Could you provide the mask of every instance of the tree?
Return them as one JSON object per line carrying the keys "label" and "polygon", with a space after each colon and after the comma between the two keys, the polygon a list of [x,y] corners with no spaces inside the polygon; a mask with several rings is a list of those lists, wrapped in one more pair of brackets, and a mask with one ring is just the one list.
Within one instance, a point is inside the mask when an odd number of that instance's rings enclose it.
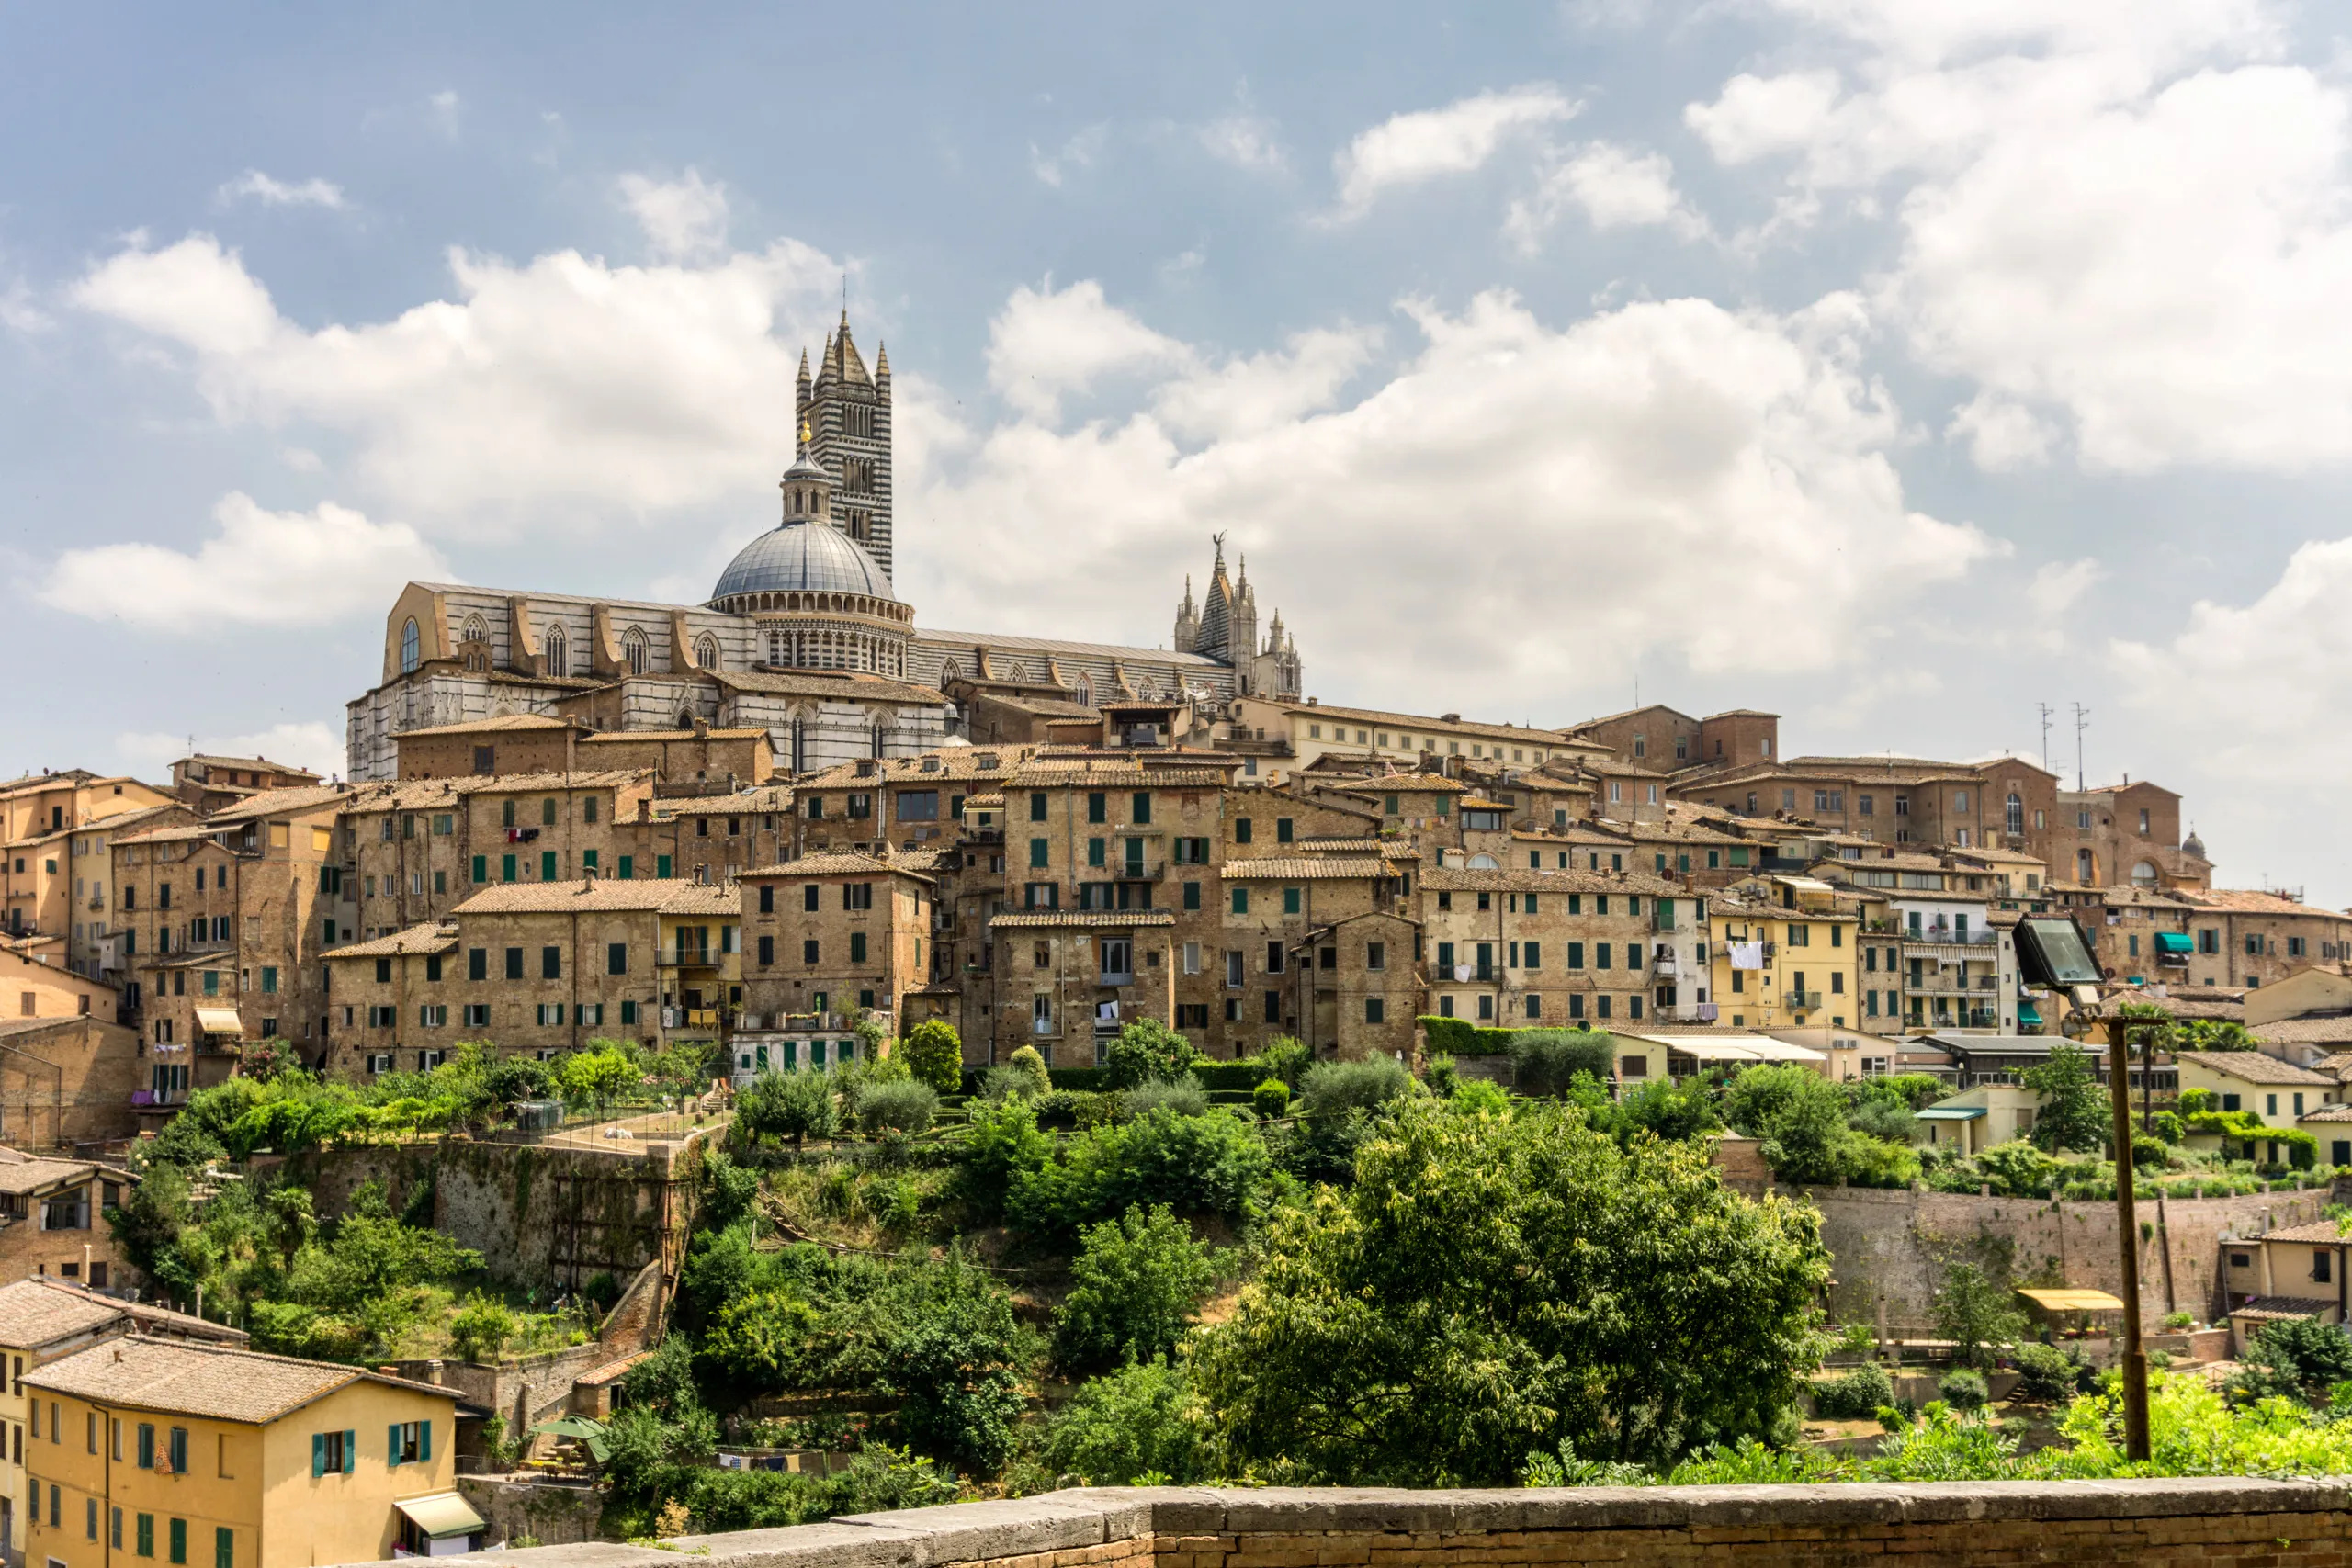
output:
{"label": "tree", "polygon": [[736,1126],[752,1142],[787,1138],[798,1148],[807,1137],[832,1137],[839,1129],[840,1114],[832,1085],[822,1071],[812,1070],[761,1073],[737,1096]]}
{"label": "tree", "polygon": [[1185,1484],[1207,1475],[1202,1413],[1184,1368],[1159,1357],[1086,1382],[1052,1418],[1045,1440],[1045,1458],[1055,1473],[1076,1473],[1091,1485],[1126,1486],[1152,1477],[1166,1484]]}
{"label": "tree", "polygon": [[1702,1445],[1783,1430],[1814,1356],[1815,1299],[1829,1270],[1815,1212],[1772,1198],[1755,1202],[1726,1190],[1700,1146],[1642,1138],[1622,1148],[1571,1108],[1528,1104],[1512,1119],[1462,1114],[1431,1099],[1399,1102],[1360,1147],[1351,1189],[1324,1189],[1271,1216],[1255,1280],[1227,1321],[1195,1331],[1190,1365],[1231,1465],[1275,1482],[1312,1484],[1509,1485],[1531,1451],[1571,1442],[1577,1452],[1654,1463]]}
{"label": "tree", "polygon": [[1007,1058],[1006,1067],[1022,1075],[1028,1080],[1030,1094],[1042,1095],[1051,1092],[1052,1086],[1049,1070],[1041,1055],[1033,1045],[1023,1045],[1014,1050]]}
{"label": "tree", "polygon": [[590,1050],[571,1054],[557,1063],[555,1077],[567,1100],[593,1103],[600,1112],[609,1102],[640,1083],[644,1072],[632,1054],[614,1042],[595,1042]]}
{"label": "tree", "polygon": [[2212,1019],[2197,1019],[2182,1021],[2177,1025],[2180,1049],[2200,1051],[2234,1052],[2256,1050],[2258,1043],[2245,1025],[2234,1021]]}
{"label": "tree", "polygon": [[2097,1150],[2102,1147],[2111,1133],[2111,1113],[2093,1072],[2088,1055],[2072,1044],[2055,1043],[2044,1062],[2025,1069],[2019,1076],[2020,1084],[2042,1096],[2030,1136],[2035,1146],[2052,1152]]}
{"label": "tree", "polygon": [[969,1108],[969,1122],[965,1139],[965,1158],[958,1182],[967,1201],[987,1218],[1001,1216],[1017,1178],[1043,1168],[1054,1160],[1054,1138],[1038,1129],[1035,1107],[1024,1099],[1008,1098],[992,1103],[976,1102]]}
{"label": "tree", "polygon": [[1072,1289],[1056,1315],[1055,1355],[1064,1368],[1090,1371],[1170,1354],[1213,1289],[1220,1260],[1193,1238],[1188,1226],[1164,1205],[1129,1209],[1125,1215],[1083,1229],[1080,1249],[1071,1265]]}
{"label": "tree", "polygon": [[1511,1037],[1510,1055],[1514,1069],[1514,1085],[1523,1095],[1558,1097],[1565,1095],[1577,1075],[1587,1076],[1603,1086],[1611,1080],[1614,1065],[1611,1037],[1601,1032],[1580,1028],[1521,1030]]}
{"label": "tree", "polygon": [[910,1078],[862,1084],[854,1096],[854,1112],[859,1130],[868,1136],[909,1137],[927,1130],[937,1117],[940,1098],[929,1084]]}
{"label": "tree", "polygon": [[1760,1066],[1745,1070],[1732,1082],[1723,1106],[1725,1119],[1737,1130],[1759,1139],[1759,1152],[1777,1176],[1802,1184],[1906,1185],[1919,1171],[1916,1156],[1907,1150],[1849,1125],[1846,1095],[1841,1089],[1806,1067],[1792,1066]]}
{"label": "tree", "polygon": [[944,1020],[933,1019],[921,1023],[899,1043],[899,1053],[903,1055],[911,1077],[941,1095],[953,1094],[961,1085],[963,1044],[955,1028]]}
{"label": "tree", "polygon": [[1148,1082],[1174,1081],[1187,1075],[1199,1055],[1188,1040],[1157,1020],[1146,1018],[1125,1023],[1104,1049],[1104,1065],[1109,1081],[1115,1087],[1128,1087]]}
{"label": "tree", "polygon": [[2021,1337],[2025,1325],[2023,1316],[2010,1304],[2008,1293],[1973,1265],[1957,1262],[1948,1267],[1934,1303],[1935,1320],[1940,1336],[1955,1342],[1957,1357],[1964,1365],[1990,1368],[1996,1348]]}

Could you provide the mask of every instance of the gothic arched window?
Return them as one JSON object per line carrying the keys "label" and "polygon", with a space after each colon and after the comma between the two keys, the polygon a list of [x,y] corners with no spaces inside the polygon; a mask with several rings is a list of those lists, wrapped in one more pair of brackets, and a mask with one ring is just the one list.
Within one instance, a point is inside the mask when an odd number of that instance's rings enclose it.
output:
{"label": "gothic arched window", "polygon": [[695,658],[697,666],[703,670],[715,671],[719,667],[720,660],[719,647],[716,637],[708,634],[703,634],[695,644]]}
{"label": "gothic arched window", "polygon": [[562,626],[557,626],[549,628],[545,640],[546,673],[552,676],[567,675],[570,671],[568,646]]}
{"label": "gothic arched window", "polygon": [[2006,831],[2011,835],[2022,836],[2024,829],[2024,810],[2020,795],[2013,792],[2007,795],[2006,802]]}
{"label": "gothic arched window", "polygon": [[418,624],[413,617],[405,621],[401,637],[401,670],[403,674],[415,671],[420,661],[420,633]]}
{"label": "gothic arched window", "polygon": [[625,660],[631,673],[640,675],[648,671],[650,661],[650,651],[647,638],[641,627],[630,626],[624,632],[622,642]]}

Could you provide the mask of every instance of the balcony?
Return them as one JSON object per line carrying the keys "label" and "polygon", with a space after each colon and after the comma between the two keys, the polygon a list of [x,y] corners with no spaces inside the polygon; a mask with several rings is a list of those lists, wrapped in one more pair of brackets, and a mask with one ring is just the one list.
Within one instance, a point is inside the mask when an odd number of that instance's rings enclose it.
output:
{"label": "balcony", "polygon": [[1662,976],[1676,976],[1679,973],[1679,962],[1672,949],[1661,946],[1652,954],[1651,968],[1655,975]]}
{"label": "balcony", "polygon": [[1905,944],[1971,947],[1990,947],[1998,945],[1999,932],[1993,929],[1963,931],[1940,925],[1928,925],[1915,930],[1906,928],[1901,932]]}
{"label": "balcony", "polygon": [[1783,994],[1784,1004],[1792,1010],[1809,1011],[1819,1008],[1823,1000],[1823,994],[1817,991],[1791,991]]}
{"label": "balcony", "polygon": [[1114,868],[1114,880],[1132,882],[1159,882],[1164,879],[1167,871],[1163,865],[1148,865],[1136,862],[1122,862]]}
{"label": "balcony", "polygon": [[706,948],[686,948],[683,949],[656,949],[656,959],[658,966],[675,968],[707,968],[716,967],[711,952]]}
{"label": "balcony", "polygon": [[1099,987],[1109,988],[1122,987],[1134,985],[1135,976],[1132,970],[1125,971],[1103,970],[1099,972],[1097,983]]}

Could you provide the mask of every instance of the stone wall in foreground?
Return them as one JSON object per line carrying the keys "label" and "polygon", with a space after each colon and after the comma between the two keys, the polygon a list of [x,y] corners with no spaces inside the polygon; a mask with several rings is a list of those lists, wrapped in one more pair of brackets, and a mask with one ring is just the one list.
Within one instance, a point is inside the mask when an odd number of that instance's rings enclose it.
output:
{"label": "stone wall in foreground", "polygon": [[1494,1564],[1669,1563],[1942,1568],[1991,1564],[2128,1562],[2144,1568],[2243,1562],[2272,1568],[2352,1568],[2352,1481],[2200,1478],[2157,1481],[1471,1491],[1317,1489],[1081,1489],[1025,1498],[847,1517],[799,1528],[674,1539],[657,1548],[605,1543],[490,1551],[451,1562],[511,1563],[516,1568],[678,1568],[682,1552],[707,1568],[1470,1568]]}

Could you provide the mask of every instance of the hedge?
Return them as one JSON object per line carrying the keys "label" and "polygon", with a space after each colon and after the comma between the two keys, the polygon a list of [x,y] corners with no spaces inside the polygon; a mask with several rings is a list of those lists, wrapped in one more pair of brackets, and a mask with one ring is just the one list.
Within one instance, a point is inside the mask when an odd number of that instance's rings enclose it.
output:
{"label": "hedge", "polygon": [[1192,1069],[1193,1075],[1205,1089],[1213,1091],[1236,1091],[1247,1098],[1266,1077],[1263,1067],[1252,1061],[1195,1061]]}
{"label": "hedge", "polygon": [[2261,1142],[2285,1145],[2290,1151],[2290,1163],[2300,1168],[2309,1168],[2316,1162],[2317,1136],[2300,1129],[2271,1128],[2252,1111],[2199,1111],[2181,1118],[2188,1133],[2214,1134],[2246,1145],[2250,1156],[2253,1145]]}
{"label": "hedge", "polygon": [[1111,1088],[1106,1069],[1092,1066],[1074,1067],[1051,1066],[1048,1070],[1049,1079],[1054,1089],[1084,1092],[1097,1092]]}
{"label": "hedge", "polygon": [[1489,1055],[1509,1054],[1514,1031],[1479,1027],[1461,1019],[1424,1015],[1416,1021],[1421,1025],[1429,1050],[1456,1055]]}

